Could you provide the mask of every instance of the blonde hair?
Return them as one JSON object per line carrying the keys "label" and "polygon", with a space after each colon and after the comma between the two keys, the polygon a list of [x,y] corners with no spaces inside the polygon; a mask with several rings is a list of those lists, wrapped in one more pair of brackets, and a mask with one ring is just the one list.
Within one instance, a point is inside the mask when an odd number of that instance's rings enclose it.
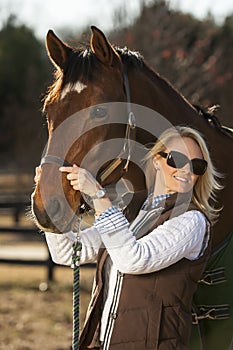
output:
{"label": "blonde hair", "polygon": [[187,137],[192,139],[196,142],[200,149],[202,153],[203,159],[207,161],[208,165],[205,173],[201,176],[199,176],[193,188],[192,196],[191,201],[195,204],[206,214],[210,221],[214,222],[217,218],[221,209],[215,207],[216,199],[216,192],[223,188],[219,181],[223,176],[218,172],[214,166],[204,139],[200,133],[196,130],[190,127],[182,126],[174,127],[168,129],[160,135],[157,141],[151,149],[145,159],[147,162],[147,168],[146,170],[148,187],[151,187],[152,183],[155,178],[155,170],[153,164],[153,159],[155,155],[162,151],[166,150],[166,144],[174,138],[180,137],[182,138]]}

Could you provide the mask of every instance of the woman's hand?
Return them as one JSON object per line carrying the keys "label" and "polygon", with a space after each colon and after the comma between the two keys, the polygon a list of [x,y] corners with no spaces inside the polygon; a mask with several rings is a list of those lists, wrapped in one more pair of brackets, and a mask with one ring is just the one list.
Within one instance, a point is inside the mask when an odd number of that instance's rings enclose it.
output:
{"label": "woman's hand", "polygon": [[[73,167],[60,167],[59,169],[61,172],[68,173],[67,178],[70,182],[70,183],[73,188],[74,189],[79,191],[91,197],[95,196],[96,192],[100,189],[101,189],[101,186],[91,174],[86,170],[82,168],[81,168],[74,164]],[[111,201],[106,197],[102,197],[104,198],[97,198],[93,199],[94,207],[96,215],[97,216],[101,213],[107,209],[112,206]]]}
{"label": "woman's hand", "polygon": [[64,166],[59,168],[60,171],[68,173],[67,178],[70,182],[70,185],[74,188],[72,189],[77,190],[91,197],[95,195],[96,193],[101,187],[100,185],[92,175],[86,170],[82,168],[81,168],[74,164],[72,167],[68,166],[69,167],[64,167]]}

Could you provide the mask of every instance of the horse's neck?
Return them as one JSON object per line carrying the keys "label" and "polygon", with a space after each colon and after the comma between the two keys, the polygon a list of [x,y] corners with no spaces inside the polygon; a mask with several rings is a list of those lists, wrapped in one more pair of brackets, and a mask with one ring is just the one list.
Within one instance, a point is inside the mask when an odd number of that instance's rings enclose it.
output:
{"label": "horse's neck", "polygon": [[[221,159],[222,149],[232,146],[232,140],[228,137],[213,128],[206,120],[203,116],[199,115],[192,105],[168,82],[157,74],[148,68],[144,68],[144,70],[132,70],[129,76],[130,85],[132,102],[139,105],[148,107],[153,110],[159,113],[163,118],[169,122],[167,125],[174,126],[183,124],[197,129],[204,135],[211,149],[217,141],[218,147],[214,147],[212,150],[219,159]],[[221,164],[221,167],[225,168],[224,164]]]}
{"label": "horse's neck", "polygon": [[[189,122],[192,124],[196,121],[197,114],[195,110],[190,103],[169,84],[166,80],[162,78],[154,72],[149,70],[142,71],[132,71],[130,79],[132,82],[130,85],[132,92],[132,102],[143,105],[152,109],[156,111],[166,118],[174,125],[176,125],[180,123]],[[186,120],[187,117],[190,120]]]}

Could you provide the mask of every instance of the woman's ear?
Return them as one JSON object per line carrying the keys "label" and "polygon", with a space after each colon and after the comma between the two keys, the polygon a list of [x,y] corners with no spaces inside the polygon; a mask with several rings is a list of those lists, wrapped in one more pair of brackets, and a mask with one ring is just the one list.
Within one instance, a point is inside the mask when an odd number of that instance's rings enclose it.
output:
{"label": "woman's ear", "polygon": [[159,165],[158,160],[156,154],[153,158],[153,164],[155,168],[156,171],[160,170],[159,169]]}

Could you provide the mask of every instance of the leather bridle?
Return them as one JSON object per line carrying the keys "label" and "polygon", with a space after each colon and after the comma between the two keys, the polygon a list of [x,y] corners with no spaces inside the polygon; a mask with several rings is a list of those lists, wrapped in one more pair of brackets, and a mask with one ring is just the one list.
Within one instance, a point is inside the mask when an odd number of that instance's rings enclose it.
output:
{"label": "leather bridle", "polygon": [[[128,168],[131,157],[133,146],[133,142],[136,138],[136,122],[134,114],[131,109],[131,102],[129,82],[127,73],[124,66],[122,64],[122,73],[124,81],[124,85],[126,94],[127,104],[127,115],[128,115],[123,147],[118,156],[114,160],[110,162],[107,166],[98,176],[101,184],[121,165],[122,166],[122,173],[120,177],[126,172],[128,171]],[[48,163],[52,164],[56,164],[60,166],[73,166],[72,164],[63,159],[58,156],[49,154],[43,157],[42,157],[40,165],[41,166]]]}

